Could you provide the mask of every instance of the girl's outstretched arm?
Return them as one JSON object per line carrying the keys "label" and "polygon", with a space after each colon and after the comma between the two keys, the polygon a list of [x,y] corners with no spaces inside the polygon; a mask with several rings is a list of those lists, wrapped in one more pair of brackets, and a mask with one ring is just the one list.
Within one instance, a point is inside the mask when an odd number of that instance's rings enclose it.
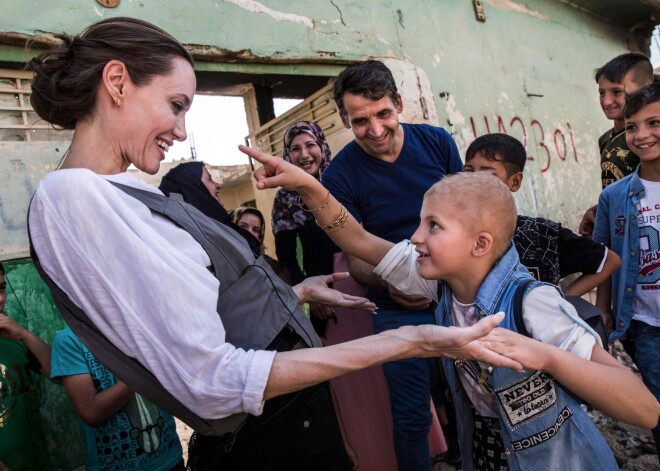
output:
{"label": "girl's outstretched arm", "polygon": [[378,237],[366,231],[330,193],[315,178],[299,168],[279,158],[246,146],[239,146],[239,150],[262,164],[254,173],[258,189],[282,187],[297,192],[318,223],[332,240],[346,253],[357,257],[375,266],[381,261],[394,244]]}
{"label": "girl's outstretched arm", "polygon": [[614,419],[651,430],[657,425],[660,414],[660,405],[652,394],[635,374],[608,354],[603,348],[596,344],[593,348],[590,360],[586,360],[566,351],[505,329],[496,328],[484,340],[490,349],[512,359],[517,360],[527,369],[543,370],[549,373],[566,388]]}

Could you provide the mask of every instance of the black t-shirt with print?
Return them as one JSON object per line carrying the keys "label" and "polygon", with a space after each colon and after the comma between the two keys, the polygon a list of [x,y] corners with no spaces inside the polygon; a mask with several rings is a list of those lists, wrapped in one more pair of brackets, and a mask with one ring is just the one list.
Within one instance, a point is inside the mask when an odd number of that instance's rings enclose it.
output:
{"label": "black t-shirt with print", "polygon": [[601,157],[601,180],[603,189],[612,183],[630,174],[635,171],[640,161],[638,156],[631,151],[626,142],[626,136],[625,129],[615,133],[614,127],[599,138],[599,146]]}

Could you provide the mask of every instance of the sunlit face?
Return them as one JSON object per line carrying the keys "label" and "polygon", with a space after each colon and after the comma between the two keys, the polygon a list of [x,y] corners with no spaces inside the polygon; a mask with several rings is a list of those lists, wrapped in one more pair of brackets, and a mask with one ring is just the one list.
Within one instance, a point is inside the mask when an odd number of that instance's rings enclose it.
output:
{"label": "sunlit face", "polygon": [[660,102],[654,102],[644,107],[637,113],[625,120],[626,140],[629,147],[639,157],[642,162],[660,161]]}
{"label": "sunlit face", "polygon": [[606,117],[611,120],[623,122],[623,108],[625,104],[625,97],[626,93],[631,93],[639,88],[639,85],[633,81],[633,72],[628,72],[620,83],[612,82],[602,76],[598,81],[598,85],[601,107]]}
{"label": "sunlit face", "polygon": [[208,171],[206,167],[202,167],[202,173],[201,180],[204,185],[212,196],[220,202],[220,196],[221,184],[214,181],[212,177]]}
{"label": "sunlit face", "polygon": [[155,174],[170,147],[176,141],[186,140],[185,115],[191,106],[196,86],[195,75],[191,65],[183,58],[177,57],[172,60],[173,67],[169,74],[155,77],[146,85],[137,87],[129,79],[124,88],[125,95],[119,107],[121,114],[117,117],[120,121],[119,126],[120,146],[122,165],[124,170],[131,164],[149,174]]}
{"label": "sunlit face", "polygon": [[248,213],[243,213],[237,223],[238,226],[246,230],[252,234],[256,239],[262,242],[262,233],[263,227],[260,218],[254,214]]}
{"label": "sunlit face", "polygon": [[314,176],[318,175],[322,157],[321,148],[313,137],[306,132],[302,132],[294,137],[290,142],[289,153],[293,164],[302,169],[309,174]]}
{"label": "sunlit face", "polygon": [[522,172],[517,172],[511,175],[509,175],[506,167],[503,162],[490,160],[482,152],[476,152],[472,158],[464,164],[464,172],[472,172],[485,171],[489,172],[507,185],[511,191],[515,192],[519,189],[522,178]]}
{"label": "sunlit face", "polygon": [[368,154],[374,157],[384,159],[391,157],[397,158],[403,144],[403,130],[400,126],[398,115],[402,110],[402,104],[400,96],[395,104],[388,94],[384,96],[379,100],[375,101],[368,98],[346,92],[342,97],[346,114],[341,116],[345,126],[353,131],[356,143]]}
{"label": "sunlit face", "polygon": [[0,312],[3,312],[5,307],[6,301],[6,282],[4,274],[0,274]]}
{"label": "sunlit face", "polygon": [[410,239],[415,246],[418,253],[417,261],[420,275],[426,279],[449,281],[464,273],[466,265],[471,262],[471,252],[476,238],[465,227],[459,211],[446,201],[437,196],[424,197],[420,215],[421,219],[420,225]]}

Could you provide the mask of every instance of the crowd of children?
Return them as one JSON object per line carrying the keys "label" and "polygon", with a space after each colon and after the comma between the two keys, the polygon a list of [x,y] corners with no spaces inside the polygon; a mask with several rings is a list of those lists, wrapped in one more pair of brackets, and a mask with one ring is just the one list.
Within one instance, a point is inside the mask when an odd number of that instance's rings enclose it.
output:
{"label": "crowd of children", "polygon": [[[410,239],[394,243],[368,233],[319,181],[294,166],[249,148],[241,149],[264,165],[255,173],[259,188],[284,187],[296,190],[320,226],[344,252],[375,266],[374,273],[399,291],[436,302],[435,322],[444,326],[470,326],[486,315],[501,316],[501,326],[484,338],[491,349],[520,363],[525,369],[494,368],[477,361],[442,359],[444,373],[455,407],[463,470],[537,469],[540,461],[552,469],[619,469],[613,455],[580,404],[583,400],[613,417],[652,430],[658,447],[660,374],[660,83],[653,83],[649,59],[635,52],[617,57],[595,72],[604,113],[615,125],[600,140],[603,189],[598,205],[586,213],[578,235],[549,219],[518,215],[513,195],[521,186],[527,155],[521,142],[503,133],[477,137],[466,150],[464,171],[443,178],[424,193],[419,226]],[[0,264],[0,374],[0,396],[13,402],[0,416],[0,470],[36,469],[40,455],[25,451],[43,446],[43,434],[36,425],[30,378],[37,372],[62,384],[84,428],[88,452],[87,469],[185,469],[173,417],[131,390],[101,364],[68,327],[56,335],[52,348],[3,313],[5,298],[4,272]],[[607,345],[570,301],[598,287],[597,301],[610,342],[620,339],[641,373],[642,381],[607,353]],[[241,207],[235,222],[263,242],[264,219],[260,214]],[[560,279],[575,273],[581,274],[560,291],[557,285]],[[4,385],[18,384],[10,375],[20,375],[23,388],[4,392]]]}

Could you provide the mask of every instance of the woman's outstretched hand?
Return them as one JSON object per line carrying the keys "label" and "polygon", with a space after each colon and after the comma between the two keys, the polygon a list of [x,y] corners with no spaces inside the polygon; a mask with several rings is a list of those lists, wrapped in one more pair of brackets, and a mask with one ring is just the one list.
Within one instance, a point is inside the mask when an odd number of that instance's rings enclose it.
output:
{"label": "woman's outstretched hand", "polygon": [[350,275],[346,272],[342,272],[308,278],[293,287],[299,299],[301,304],[306,302],[320,304],[327,306],[347,308],[363,310],[374,313],[376,309],[376,305],[366,298],[347,294],[331,288],[327,285],[342,280]]}
{"label": "woman's outstretched hand", "polygon": [[452,358],[473,359],[495,366],[510,368],[521,372],[524,366],[515,359],[508,357],[506,353],[502,354],[499,347],[490,344],[494,330],[504,317],[503,312],[498,314],[485,317],[470,327],[442,327],[434,325],[407,326],[383,333],[397,336],[402,335],[406,336],[409,334],[422,340],[421,348],[423,353],[418,356],[422,357],[439,356]]}
{"label": "woman's outstretched hand", "polygon": [[263,152],[243,145],[239,145],[239,150],[263,165],[254,172],[254,177],[257,182],[257,188],[262,189],[282,187],[292,191],[296,191],[307,183],[317,183],[315,178],[305,172],[305,171],[286,161],[281,158],[270,155]]}

